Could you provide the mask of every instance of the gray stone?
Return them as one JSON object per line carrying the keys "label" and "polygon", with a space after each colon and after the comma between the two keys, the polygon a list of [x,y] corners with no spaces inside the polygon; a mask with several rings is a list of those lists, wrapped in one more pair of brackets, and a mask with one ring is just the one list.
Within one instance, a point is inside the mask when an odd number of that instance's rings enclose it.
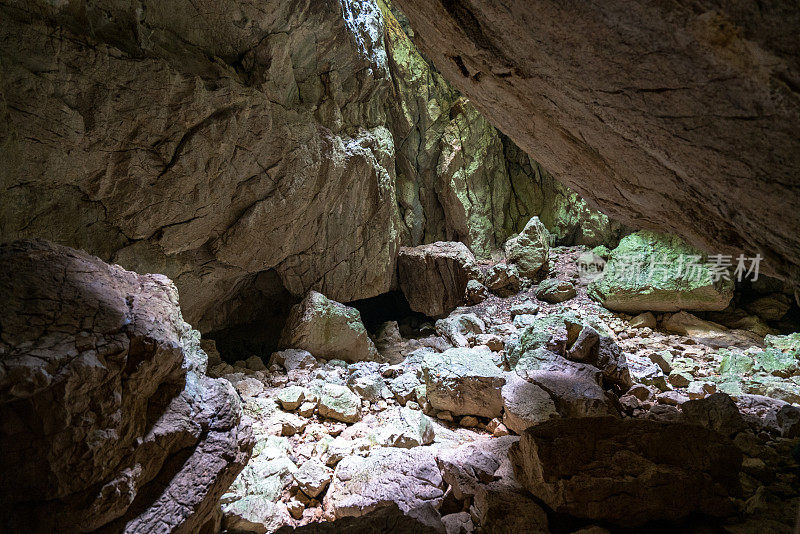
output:
{"label": "gray stone", "polygon": [[518,293],[520,289],[520,283],[519,274],[516,266],[505,263],[498,263],[489,269],[486,275],[485,284],[490,291],[501,297],[507,297]]}
{"label": "gray stone", "polygon": [[517,376],[513,373],[507,373],[506,382],[502,389],[502,394],[504,403],[503,422],[507,428],[518,434],[522,434],[524,430],[531,426],[541,423],[558,416],[558,412],[549,394],[542,388]]}
{"label": "gray stone", "polygon": [[560,303],[575,297],[577,293],[573,284],[568,281],[563,281],[553,278],[544,280],[540,283],[537,289],[536,295],[539,300],[551,303]]}
{"label": "gray stone", "polygon": [[[253,446],[252,431],[242,419],[242,405],[230,382],[205,376],[207,356],[200,348],[200,334],[182,319],[176,287],[163,275],[138,275],[79,251],[41,241],[26,241],[0,245],[0,279],[2,339],[0,343],[0,420],[5,422],[0,435],[2,477],[0,481],[0,512],[5,530],[51,532],[96,530],[150,532],[158,529],[194,532],[213,522],[218,500],[246,464]],[[181,494],[181,500],[149,498],[155,490],[160,495]]]}
{"label": "gray stone", "polygon": [[584,418],[571,420],[556,420],[529,428],[510,452],[517,481],[555,512],[631,527],[658,520],[676,520],[696,511],[719,517],[731,514],[734,510],[730,498],[739,492],[739,472],[743,456],[732,442],[713,431],[694,425],[633,419]]}
{"label": "gray stone", "polygon": [[332,478],[332,471],[317,459],[313,458],[304,462],[293,474],[294,478],[298,485],[299,489],[312,498],[317,498],[328,486]]}
{"label": "gray stone", "polygon": [[541,222],[538,217],[532,217],[521,232],[507,241],[504,246],[506,257],[508,262],[516,265],[520,276],[531,278],[535,276],[547,262],[549,255],[549,235],[547,230]]}
{"label": "gray stone", "polygon": [[325,498],[325,508],[330,510],[336,519],[364,515],[372,511],[395,503],[402,512],[430,526],[441,525],[438,513],[444,494],[443,481],[433,455],[425,446],[411,449],[387,448],[374,448],[368,457],[349,456],[341,460],[337,465],[332,483]]}
{"label": "gray stone", "polygon": [[491,418],[501,416],[503,408],[501,389],[505,382],[502,371],[493,363],[490,350],[455,348],[440,354],[429,354],[425,356],[422,371],[426,389],[427,399],[435,410],[446,410],[456,415],[474,415]]}
{"label": "gray stone", "polygon": [[398,283],[412,310],[434,317],[440,317],[447,314],[461,304],[464,298],[468,281],[479,277],[474,257],[467,247],[461,242],[437,242],[431,244],[414,247],[401,247],[398,257]]}
{"label": "gray stone", "polygon": [[338,359],[348,362],[354,362],[379,359],[379,355],[362,322],[358,310],[333,301],[318,292],[311,291],[300,304],[293,307],[285,326],[279,343],[282,347],[304,349],[318,357],[329,360]]}
{"label": "gray stone", "polygon": [[346,386],[335,384],[326,384],[321,391],[318,407],[319,416],[326,417],[347,423],[354,423],[360,419],[361,399]]}

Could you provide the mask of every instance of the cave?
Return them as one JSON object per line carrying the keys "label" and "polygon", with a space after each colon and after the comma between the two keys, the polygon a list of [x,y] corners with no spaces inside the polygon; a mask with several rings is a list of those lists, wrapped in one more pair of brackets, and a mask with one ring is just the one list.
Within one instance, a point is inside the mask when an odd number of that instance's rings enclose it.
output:
{"label": "cave", "polygon": [[390,533],[484,534],[800,533],[800,7],[793,2],[625,2],[354,0],[279,2],[275,0],[0,1],[0,453],[0,532],[233,534]]}

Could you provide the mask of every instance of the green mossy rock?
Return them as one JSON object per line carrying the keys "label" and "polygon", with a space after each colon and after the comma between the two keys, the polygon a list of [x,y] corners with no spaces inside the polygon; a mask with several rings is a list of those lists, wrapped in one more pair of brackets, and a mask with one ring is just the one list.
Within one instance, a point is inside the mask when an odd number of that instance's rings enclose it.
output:
{"label": "green mossy rock", "polygon": [[[610,310],[631,313],[649,311],[672,312],[682,310],[705,311],[718,311],[727,307],[733,297],[733,282],[729,280],[713,280],[711,269],[704,265],[707,257],[675,236],[667,236],[647,231],[643,231],[626,236],[612,253],[603,275],[589,285],[588,294]],[[692,263],[689,258],[697,258],[697,266],[690,269],[680,267]],[[654,263],[657,268],[650,268]]]}

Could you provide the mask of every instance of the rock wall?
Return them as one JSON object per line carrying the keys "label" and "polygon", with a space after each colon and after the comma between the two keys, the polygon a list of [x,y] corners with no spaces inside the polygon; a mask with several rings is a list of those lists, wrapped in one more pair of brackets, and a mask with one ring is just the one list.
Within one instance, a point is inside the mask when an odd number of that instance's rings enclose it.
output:
{"label": "rock wall", "polygon": [[404,17],[384,3],[344,1],[289,3],[242,0],[228,2],[172,0],[123,6],[109,0],[63,4],[2,0],[0,8],[4,23],[0,31],[0,143],[5,158],[0,162],[0,187],[5,192],[0,214],[0,242],[36,236],[79,248],[138,272],[159,272],[172,278],[181,291],[185,316],[204,333],[255,323],[280,323],[291,305],[313,288],[342,303],[374,296],[392,288],[398,247],[445,239],[465,241],[479,257],[489,257],[533,215],[550,210],[554,216],[542,219],[566,242],[574,238],[574,220],[587,209],[576,199],[569,199],[530,158],[492,126],[438,74],[412,44]]}
{"label": "rock wall", "polygon": [[54,7],[45,2],[3,2],[2,57],[2,188],[7,191],[0,221],[3,241],[31,234],[80,247],[141,272],[156,271],[169,275],[182,290],[185,314],[204,332],[227,324],[236,310],[218,306],[252,290],[254,274],[274,270],[289,293],[301,295],[312,286],[343,302],[389,290],[398,240],[395,217],[393,143],[383,107],[390,85],[379,10],[372,3],[189,2],[175,0],[126,6],[105,2]]}
{"label": "rock wall", "polygon": [[777,0],[755,3],[706,0],[697,3],[597,1],[566,3],[555,0],[505,0],[500,2],[453,0],[397,0],[415,31],[415,42],[444,75],[493,123],[564,183],[610,216],[630,225],[677,234],[710,253],[763,255],[767,269],[800,287],[800,102],[800,44],[797,39],[800,15],[794,3]]}
{"label": "rock wall", "polygon": [[243,422],[240,400],[229,382],[205,376],[207,358],[199,345],[199,333],[182,320],[176,287],[162,275],[138,275],[78,251],[36,240],[0,245],[0,269],[5,273],[0,283],[3,307],[0,311],[0,445],[3,451],[0,461],[0,523],[8,532],[87,532],[102,528],[112,532],[146,533],[158,531],[185,532],[216,531],[218,501],[248,461],[253,445],[251,427]]}

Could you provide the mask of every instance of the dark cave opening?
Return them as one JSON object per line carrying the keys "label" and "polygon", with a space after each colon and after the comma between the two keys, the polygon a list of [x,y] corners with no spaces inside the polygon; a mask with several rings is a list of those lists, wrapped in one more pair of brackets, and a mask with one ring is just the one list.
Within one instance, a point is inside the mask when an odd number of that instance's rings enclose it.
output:
{"label": "dark cave opening", "polygon": [[405,338],[413,338],[422,335],[423,329],[427,329],[426,325],[432,325],[433,319],[421,313],[413,311],[403,293],[399,291],[393,291],[373,297],[357,300],[346,304],[353,307],[361,313],[362,321],[370,334],[375,334],[381,325],[389,321],[397,321],[399,326],[401,335]]}
{"label": "dark cave opening", "polygon": [[286,290],[277,272],[269,270],[247,277],[239,282],[232,291],[234,296],[229,300],[235,304],[230,309],[222,311],[228,318],[229,326],[204,334],[204,337],[214,340],[218,351],[224,362],[231,363],[256,355],[265,360],[278,349],[278,342],[292,306],[300,300]]}

